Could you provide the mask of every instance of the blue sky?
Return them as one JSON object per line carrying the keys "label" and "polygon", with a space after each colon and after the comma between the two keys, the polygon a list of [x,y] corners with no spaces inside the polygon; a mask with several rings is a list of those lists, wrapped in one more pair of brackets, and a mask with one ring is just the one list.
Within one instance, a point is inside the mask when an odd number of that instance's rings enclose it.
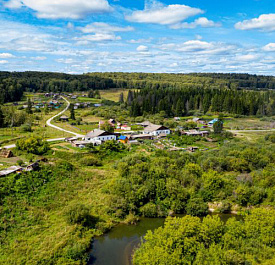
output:
{"label": "blue sky", "polygon": [[155,1],[151,0],[54,0],[0,0],[0,70],[17,71],[33,70],[78,73],[114,71],[135,72],[164,72],[171,73],[208,72],[233,72],[274,75],[275,71],[275,0],[269,0],[170,0]]}

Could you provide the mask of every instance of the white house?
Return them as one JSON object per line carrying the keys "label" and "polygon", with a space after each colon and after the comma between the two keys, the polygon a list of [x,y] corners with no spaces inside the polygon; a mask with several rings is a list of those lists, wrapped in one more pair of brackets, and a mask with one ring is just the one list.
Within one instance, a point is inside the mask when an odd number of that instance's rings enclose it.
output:
{"label": "white house", "polygon": [[144,129],[143,133],[146,134],[153,135],[151,136],[167,135],[171,133],[170,129],[162,125],[156,125],[152,124],[150,125],[145,128]]}
{"label": "white house", "polygon": [[88,141],[95,144],[101,144],[103,142],[110,140],[116,140],[117,138],[115,134],[113,133],[107,132],[103,130],[97,129],[96,129],[86,134],[86,135],[83,139],[84,141]]}

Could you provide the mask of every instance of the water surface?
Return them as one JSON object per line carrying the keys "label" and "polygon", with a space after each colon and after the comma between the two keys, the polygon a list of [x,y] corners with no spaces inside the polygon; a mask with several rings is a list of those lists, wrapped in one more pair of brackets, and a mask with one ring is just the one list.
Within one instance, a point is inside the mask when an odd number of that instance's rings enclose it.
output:
{"label": "water surface", "polygon": [[[92,245],[92,249],[90,254],[89,265],[131,265],[131,256],[134,248],[137,247],[141,240],[148,230],[153,230],[163,225],[166,218],[142,218],[137,225],[119,225],[112,229],[111,231],[104,235],[95,239]],[[229,214],[219,214],[221,219],[225,222],[234,215]],[[242,217],[234,216],[238,219]]]}

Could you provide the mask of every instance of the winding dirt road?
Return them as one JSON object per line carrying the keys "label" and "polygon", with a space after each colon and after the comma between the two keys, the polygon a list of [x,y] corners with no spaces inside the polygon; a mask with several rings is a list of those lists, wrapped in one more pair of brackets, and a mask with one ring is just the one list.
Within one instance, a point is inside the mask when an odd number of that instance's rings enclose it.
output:
{"label": "winding dirt road", "polygon": [[[65,132],[73,135],[74,137],[78,138],[82,138],[85,136],[68,130],[66,130],[51,123],[53,119],[61,115],[67,111],[70,106],[70,102],[64,97],[62,95],[62,98],[66,101],[67,105],[65,109],[60,112],[46,121],[47,126],[51,127],[57,130]],[[45,141],[49,142],[60,141],[66,139],[64,138],[54,138],[52,139],[48,139]],[[15,144],[10,144],[12,145],[3,146],[3,148],[10,149],[15,147]]]}

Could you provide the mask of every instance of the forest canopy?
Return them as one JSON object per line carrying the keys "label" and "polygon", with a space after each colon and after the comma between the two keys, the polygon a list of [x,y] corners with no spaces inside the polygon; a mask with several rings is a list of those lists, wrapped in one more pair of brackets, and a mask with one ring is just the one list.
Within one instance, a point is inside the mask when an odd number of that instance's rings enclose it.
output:
{"label": "forest canopy", "polygon": [[218,89],[227,89],[234,90],[239,89],[264,90],[275,89],[275,78],[272,76],[260,76],[244,74],[173,74],[117,73],[93,73],[78,75],[74,75],[62,73],[40,72],[0,72],[0,103],[17,101],[21,99],[23,92],[69,92],[80,91],[99,90],[116,88],[139,89],[159,89],[163,88],[176,89],[188,88],[195,89],[201,88]]}

